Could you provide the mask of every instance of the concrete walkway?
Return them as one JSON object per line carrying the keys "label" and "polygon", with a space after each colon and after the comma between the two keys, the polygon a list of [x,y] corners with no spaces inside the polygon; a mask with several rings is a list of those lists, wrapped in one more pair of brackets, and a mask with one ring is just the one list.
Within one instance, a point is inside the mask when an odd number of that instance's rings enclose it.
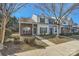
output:
{"label": "concrete walkway", "polygon": [[36,38],[40,39],[40,40],[50,46],[57,45],[53,43],[48,40],[43,38],[39,36],[36,36]]}
{"label": "concrete walkway", "polygon": [[60,44],[52,46],[49,46],[45,49],[40,49],[28,51],[20,53],[16,53],[15,55],[20,56],[71,56],[79,52],[79,41],[75,40],[73,41],[72,41]]}
{"label": "concrete walkway", "polygon": [[50,46],[57,45],[47,40],[40,40]]}

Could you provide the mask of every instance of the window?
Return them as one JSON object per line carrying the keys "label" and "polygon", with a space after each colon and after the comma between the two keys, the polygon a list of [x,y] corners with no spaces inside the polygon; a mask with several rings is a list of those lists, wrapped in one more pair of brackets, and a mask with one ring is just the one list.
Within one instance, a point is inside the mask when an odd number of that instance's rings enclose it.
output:
{"label": "window", "polygon": [[30,27],[26,27],[22,29],[25,31],[30,31],[31,28]]}
{"label": "window", "polygon": [[53,19],[49,19],[49,24],[53,24]]}
{"label": "window", "polygon": [[63,24],[66,24],[66,22],[63,22]]}
{"label": "window", "polygon": [[73,32],[77,32],[77,28],[74,27],[72,30]]}
{"label": "window", "polygon": [[68,29],[69,27],[66,25],[64,25],[64,29]]}
{"label": "window", "polygon": [[47,28],[40,27],[40,31],[41,35],[43,32],[44,34],[47,33]]}
{"label": "window", "polygon": [[45,18],[40,18],[40,22],[43,23],[45,23]]}
{"label": "window", "polygon": [[31,28],[30,27],[27,27],[23,28],[23,34],[31,34]]}

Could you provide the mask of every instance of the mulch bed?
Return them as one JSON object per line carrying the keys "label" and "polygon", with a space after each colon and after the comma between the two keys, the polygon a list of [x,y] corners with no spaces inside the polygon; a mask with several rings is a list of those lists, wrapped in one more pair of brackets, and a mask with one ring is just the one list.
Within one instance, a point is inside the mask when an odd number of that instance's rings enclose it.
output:
{"label": "mulch bed", "polygon": [[4,47],[5,46],[2,51],[1,51],[4,56],[7,55],[14,54],[15,52],[19,52],[17,51],[21,49],[20,48],[19,45],[15,45],[14,43],[10,42],[6,43],[4,43]]}
{"label": "mulch bed", "polygon": [[[25,43],[14,44],[13,42],[7,42],[9,43],[4,43],[4,47],[5,46],[3,50],[1,52],[3,53],[1,54],[5,56],[8,55],[13,55],[15,53],[26,51],[34,49],[36,49],[36,48],[29,45]],[[23,49],[22,48],[22,47],[27,47]]]}

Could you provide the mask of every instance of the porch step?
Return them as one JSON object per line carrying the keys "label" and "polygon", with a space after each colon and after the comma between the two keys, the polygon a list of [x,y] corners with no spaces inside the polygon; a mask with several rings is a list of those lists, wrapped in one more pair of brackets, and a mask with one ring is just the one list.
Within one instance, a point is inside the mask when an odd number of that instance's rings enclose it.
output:
{"label": "porch step", "polygon": [[35,36],[43,42],[50,46],[57,45],[53,43],[48,40],[41,37],[39,36]]}

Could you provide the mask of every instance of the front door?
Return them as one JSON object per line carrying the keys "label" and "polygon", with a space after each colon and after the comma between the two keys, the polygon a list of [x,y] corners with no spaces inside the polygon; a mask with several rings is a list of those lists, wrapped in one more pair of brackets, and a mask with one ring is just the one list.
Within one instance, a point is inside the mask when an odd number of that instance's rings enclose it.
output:
{"label": "front door", "polygon": [[52,28],[50,28],[50,34],[52,34]]}
{"label": "front door", "polygon": [[54,32],[52,33],[57,34],[57,27],[54,27]]}

